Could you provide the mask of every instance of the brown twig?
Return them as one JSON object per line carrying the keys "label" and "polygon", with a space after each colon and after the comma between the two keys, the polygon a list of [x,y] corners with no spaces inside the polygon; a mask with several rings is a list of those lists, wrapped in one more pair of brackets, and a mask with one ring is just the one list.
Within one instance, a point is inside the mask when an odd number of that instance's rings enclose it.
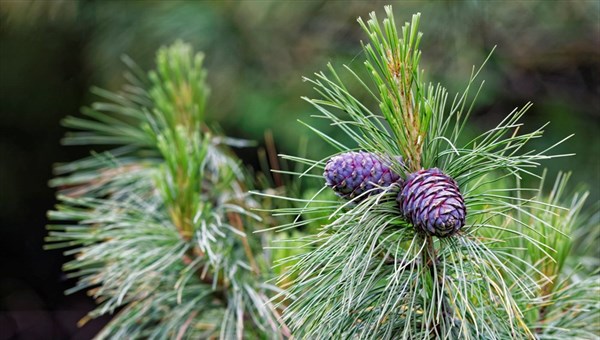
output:
{"label": "brown twig", "polygon": [[[252,250],[250,246],[246,237],[243,237],[242,240],[243,245],[246,256],[248,259],[252,268],[252,271],[259,276],[260,272],[258,266],[253,255]],[[231,224],[237,229],[246,235],[243,223],[238,213],[229,212],[227,215]]]}
{"label": "brown twig", "polygon": [[181,340],[185,334],[191,323],[198,313],[197,311],[193,311],[190,315],[186,320],[182,326],[180,327],[176,337],[176,340]]}
{"label": "brown twig", "polygon": [[266,148],[270,166],[271,166],[274,181],[277,187],[282,187],[284,184],[281,175],[278,171],[280,170],[280,165],[277,157],[277,153],[273,136],[271,131],[267,131],[265,134],[265,140]]}

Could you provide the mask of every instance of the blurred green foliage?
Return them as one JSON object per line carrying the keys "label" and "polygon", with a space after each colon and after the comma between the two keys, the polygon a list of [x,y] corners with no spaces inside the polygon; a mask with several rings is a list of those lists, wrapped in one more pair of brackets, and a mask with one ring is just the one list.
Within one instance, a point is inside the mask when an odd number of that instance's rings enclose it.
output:
{"label": "blurred green foliage", "polygon": [[[214,89],[208,109],[210,119],[218,121],[228,135],[261,140],[265,130],[272,130],[279,148],[293,153],[301,136],[309,132],[295,120],[306,119],[313,110],[298,98],[312,92],[300,77],[321,70],[328,60],[351,64],[361,63],[364,58],[360,53],[359,41],[365,38],[355,20],[373,10],[382,12],[384,2],[309,1],[305,2],[268,1],[233,2],[157,1],[34,1],[2,2],[3,39],[11,39],[15,31],[36,31],[49,27],[76,35],[81,39],[80,54],[83,69],[89,73],[90,82],[115,90],[122,82],[123,66],[118,59],[124,53],[139,61],[143,69],[151,67],[153,53],[159,47],[180,38],[206,53],[210,81]],[[600,5],[597,1],[564,2],[524,1],[497,2],[471,1],[408,1],[394,4],[399,21],[418,11],[423,12],[424,52],[423,66],[433,82],[442,82],[452,93],[461,88],[473,65],[480,65],[495,44],[499,46],[481,76],[486,82],[476,109],[476,130],[489,127],[514,108],[530,100],[535,104],[528,118],[531,127],[551,121],[543,147],[551,144],[561,136],[576,132],[575,139],[562,147],[564,152],[577,152],[578,156],[567,161],[547,164],[553,173],[559,169],[575,170],[575,177],[590,184],[597,183],[600,165],[595,156],[600,153],[598,113],[600,109],[598,79],[600,48],[598,13]],[[308,152],[323,155],[330,151],[315,142]],[[20,60],[24,56],[3,52],[4,57]],[[40,75],[28,71],[24,76],[33,80]],[[39,55],[30,62],[43,63],[44,56]],[[52,105],[51,97],[44,105]]]}

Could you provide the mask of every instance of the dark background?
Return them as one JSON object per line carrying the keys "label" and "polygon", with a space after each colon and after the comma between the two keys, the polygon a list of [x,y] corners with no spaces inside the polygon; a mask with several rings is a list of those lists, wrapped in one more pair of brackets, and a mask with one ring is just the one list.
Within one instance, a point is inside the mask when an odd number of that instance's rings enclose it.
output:
{"label": "dark background", "polygon": [[[47,211],[55,204],[54,191],[48,188],[53,163],[74,160],[89,153],[86,149],[60,146],[60,138],[65,132],[58,122],[67,115],[78,115],[79,108],[96,100],[87,90],[93,85],[115,90],[123,84],[121,54],[128,54],[145,69],[152,68],[155,50],[180,38],[205,52],[212,92],[207,117],[221,125],[227,135],[262,141],[264,132],[271,129],[280,152],[294,154],[301,136],[310,134],[296,119],[310,120],[311,107],[298,97],[314,93],[300,77],[324,69],[327,62],[359,68],[363,62],[359,40],[366,39],[355,19],[359,16],[365,17],[374,9],[382,19],[384,2],[311,1],[307,2],[263,1],[235,2],[128,1],[0,1],[0,312],[0,338],[91,338],[108,318],[94,321],[79,329],[76,324],[95,304],[83,293],[67,296],[62,292],[73,284],[60,271],[65,260],[60,251],[43,251]],[[534,104],[525,121],[528,131],[550,120],[545,137],[533,144],[539,150],[575,132],[575,136],[557,149],[557,153],[576,152],[576,156],[544,163],[552,176],[560,169],[573,171],[572,186],[583,185],[591,189],[590,203],[598,200],[600,133],[600,1],[404,1],[393,3],[398,24],[410,19],[413,12],[422,11],[423,51],[422,65],[429,80],[443,83],[453,94],[463,88],[473,65],[479,66],[494,45],[499,45],[480,77],[487,81],[474,112],[471,129],[476,132],[493,126],[507,113],[531,100]],[[332,151],[315,138],[310,138],[309,153],[319,158]],[[254,148],[239,153],[250,164],[257,163]],[[320,128],[336,133],[325,125]]]}

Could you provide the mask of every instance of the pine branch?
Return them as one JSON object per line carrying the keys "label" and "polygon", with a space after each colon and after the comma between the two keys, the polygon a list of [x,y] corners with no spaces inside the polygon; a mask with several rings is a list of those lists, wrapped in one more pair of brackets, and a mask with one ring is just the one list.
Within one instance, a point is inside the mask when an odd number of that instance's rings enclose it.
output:
{"label": "pine branch", "polygon": [[227,145],[245,146],[246,142],[220,136],[204,122],[208,90],[202,54],[194,54],[189,45],[178,42],[157,52],[157,68],[146,75],[129,59],[124,59],[133,71],[127,77],[131,82],[120,94],[100,89],[95,92],[109,102],[96,104],[82,112],[89,118],[66,118],[65,126],[83,131],[68,134],[65,144],[108,144],[116,146],[113,150],[57,167],[58,177],[50,184],[61,188],[60,205],[48,215],[59,224],[49,226],[48,249],[70,247],[66,254],[75,254],[75,259],[64,265],[69,276],[80,278],[76,286],[68,292],[87,290],[100,304],[86,319],[120,311],[102,331],[97,338],[255,338],[259,337],[286,338],[290,335],[277,310],[269,303],[269,297],[283,291],[265,282],[271,278],[270,259],[261,250],[267,236],[256,236],[252,231],[263,228],[261,217],[249,211],[259,204],[244,192],[254,184]]}
{"label": "pine branch", "polygon": [[[559,173],[549,192],[544,192],[545,176],[545,171],[540,185],[534,194],[545,204],[539,209],[529,211],[531,228],[522,231],[531,238],[550,247],[550,251],[545,252],[523,243],[521,238],[508,237],[501,232],[493,237],[505,239],[514,249],[513,254],[521,259],[520,265],[523,271],[536,278],[536,284],[530,296],[517,296],[517,300],[537,338],[542,339],[571,338],[593,338],[600,333],[600,323],[593,317],[600,312],[600,298],[598,298],[598,272],[592,272],[590,276],[582,273],[580,263],[571,268],[567,265],[569,257],[574,257],[573,245],[577,240],[577,230],[593,231],[595,228],[590,225],[590,215],[582,213],[588,193],[580,191],[570,192],[568,188],[569,174]],[[541,220],[550,223],[554,228],[544,228],[539,226]],[[583,274],[585,278],[575,278]],[[560,208],[561,204],[568,208]]]}
{"label": "pine branch", "polygon": [[[279,225],[275,230],[283,231],[314,225],[320,226],[312,235],[297,235],[286,242],[302,249],[279,263],[289,269],[280,274],[278,283],[287,285],[292,298],[284,317],[297,336],[309,338],[499,338],[533,338],[539,335],[524,302],[537,298],[541,282],[546,282],[553,269],[537,268],[541,262],[531,262],[521,255],[524,250],[543,258],[557,252],[551,238],[564,233],[555,218],[569,212],[557,202],[527,196],[537,190],[520,186],[520,179],[525,176],[544,177],[535,173],[540,161],[565,156],[551,154],[552,147],[541,151],[529,150],[530,141],[543,136],[543,127],[528,133],[520,133],[521,121],[530,104],[511,112],[494,128],[465,143],[461,142],[462,133],[481,87],[474,84],[481,69],[474,69],[464,92],[455,96],[451,105],[447,105],[448,92],[440,85],[425,84],[421,79],[418,23],[421,17],[417,15],[397,31],[390,6],[386,8],[387,17],[382,25],[373,13],[367,22],[358,19],[370,41],[363,46],[367,60],[364,66],[371,79],[363,79],[357,71],[345,66],[352,79],[377,101],[377,108],[362,103],[331,64],[327,73],[320,72],[305,80],[312,84],[318,95],[317,99],[303,98],[319,112],[314,118],[326,120],[353,141],[355,145],[347,145],[307,124],[309,128],[336,150],[333,157],[317,160],[283,154],[283,159],[295,162],[302,168],[285,173],[326,183],[314,196],[306,197],[262,193],[263,197],[276,198],[296,205],[273,210],[273,215],[296,217],[292,222]],[[325,195],[334,191],[340,198],[334,199]],[[417,211],[412,216],[407,209]]]}

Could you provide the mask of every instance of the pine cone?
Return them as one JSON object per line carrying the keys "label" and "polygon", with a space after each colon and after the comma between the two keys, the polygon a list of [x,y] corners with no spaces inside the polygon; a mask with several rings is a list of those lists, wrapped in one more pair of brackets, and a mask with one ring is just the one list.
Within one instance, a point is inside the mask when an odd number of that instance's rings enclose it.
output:
{"label": "pine cone", "polygon": [[[389,166],[374,154],[360,151],[362,152],[347,152],[333,157],[327,162],[323,176],[325,177],[326,184],[334,190],[338,196],[348,199],[352,199],[368,191],[370,192],[364,197],[374,194],[380,193],[382,189],[377,189],[370,191],[378,186],[385,187],[392,185],[394,183],[401,181],[400,176],[392,171]],[[397,157],[398,161],[401,162],[403,158]]]}
{"label": "pine cone", "polygon": [[441,237],[453,236],[465,223],[466,209],[462,195],[455,180],[446,175],[436,168],[418,171],[409,175],[406,179],[397,199],[400,209],[405,218],[418,229],[430,235]]}

